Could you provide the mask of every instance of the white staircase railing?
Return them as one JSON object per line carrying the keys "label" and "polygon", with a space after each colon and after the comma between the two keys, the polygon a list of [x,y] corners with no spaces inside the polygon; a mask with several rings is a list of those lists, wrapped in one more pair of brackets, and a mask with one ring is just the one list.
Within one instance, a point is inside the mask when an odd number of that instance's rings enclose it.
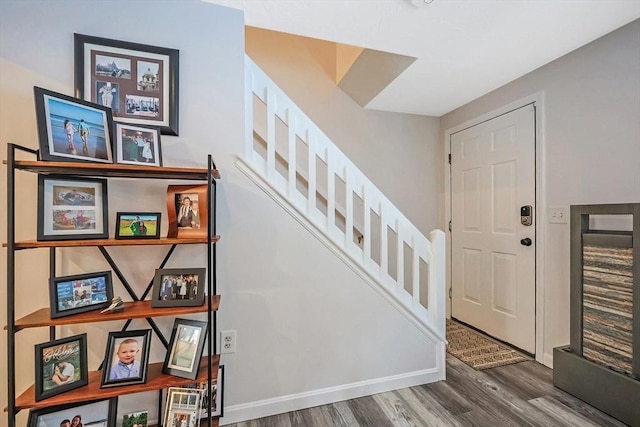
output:
{"label": "white staircase railing", "polygon": [[246,139],[243,163],[238,166],[266,190],[275,191],[284,203],[289,205],[321,234],[316,236],[344,254],[343,258],[380,293],[384,295],[417,326],[435,342],[445,343],[445,236],[441,230],[433,230],[427,239],[279,88],[268,77],[249,57],[245,55],[245,77]]}

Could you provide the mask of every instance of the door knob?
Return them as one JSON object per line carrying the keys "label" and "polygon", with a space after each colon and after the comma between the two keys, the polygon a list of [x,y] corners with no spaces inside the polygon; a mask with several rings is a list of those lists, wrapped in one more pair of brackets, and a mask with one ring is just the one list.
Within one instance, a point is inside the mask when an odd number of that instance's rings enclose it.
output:
{"label": "door knob", "polygon": [[531,246],[532,244],[532,240],[529,238],[523,238],[525,239],[521,239],[520,244],[526,246]]}

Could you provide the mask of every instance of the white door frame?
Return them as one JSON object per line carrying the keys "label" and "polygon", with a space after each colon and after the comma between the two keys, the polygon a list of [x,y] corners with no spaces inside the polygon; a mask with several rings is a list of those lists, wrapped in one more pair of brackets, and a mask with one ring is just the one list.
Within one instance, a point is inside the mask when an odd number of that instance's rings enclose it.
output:
{"label": "white door frame", "polygon": [[[451,199],[449,155],[451,151],[450,140],[452,134],[485,121],[532,103],[535,105],[535,130],[536,134],[535,161],[536,208],[535,213],[536,259],[536,277],[535,281],[536,291],[536,300],[535,343],[536,361],[552,368],[552,354],[544,354],[544,327],[545,323],[544,312],[544,297],[545,293],[544,284],[544,261],[546,228],[546,206],[545,135],[544,91],[540,91],[460,124],[444,131],[444,199],[445,225],[443,229],[448,230],[448,224],[451,219]],[[451,276],[451,234],[449,231],[446,235],[447,248],[446,261],[446,277],[448,289],[452,289]],[[451,299],[447,298],[447,318],[451,317]]]}

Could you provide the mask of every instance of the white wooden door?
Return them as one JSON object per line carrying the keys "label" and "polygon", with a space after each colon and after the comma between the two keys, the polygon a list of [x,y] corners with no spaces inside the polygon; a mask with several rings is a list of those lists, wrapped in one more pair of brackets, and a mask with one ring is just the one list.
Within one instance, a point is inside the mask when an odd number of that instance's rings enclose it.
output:
{"label": "white wooden door", "polygon": [[[452,317],[478,328],[488,334],[533,354],[535,349],[535,107],[528,105],[451,135],[452,289]],[[521,224],[521,207],[531,205],[532,222],[529,226]]]}

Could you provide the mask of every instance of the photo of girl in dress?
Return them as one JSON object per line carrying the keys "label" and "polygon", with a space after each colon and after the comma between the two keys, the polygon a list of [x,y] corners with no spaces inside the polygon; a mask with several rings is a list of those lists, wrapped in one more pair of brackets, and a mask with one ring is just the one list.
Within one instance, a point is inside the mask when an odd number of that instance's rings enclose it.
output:
{"label": "photo of girl in dress", "polygon": [[156,128],[130,125],[122,123],[116,123],[116,163],[152,166],[162,166],[160,147],[160,131]]}

